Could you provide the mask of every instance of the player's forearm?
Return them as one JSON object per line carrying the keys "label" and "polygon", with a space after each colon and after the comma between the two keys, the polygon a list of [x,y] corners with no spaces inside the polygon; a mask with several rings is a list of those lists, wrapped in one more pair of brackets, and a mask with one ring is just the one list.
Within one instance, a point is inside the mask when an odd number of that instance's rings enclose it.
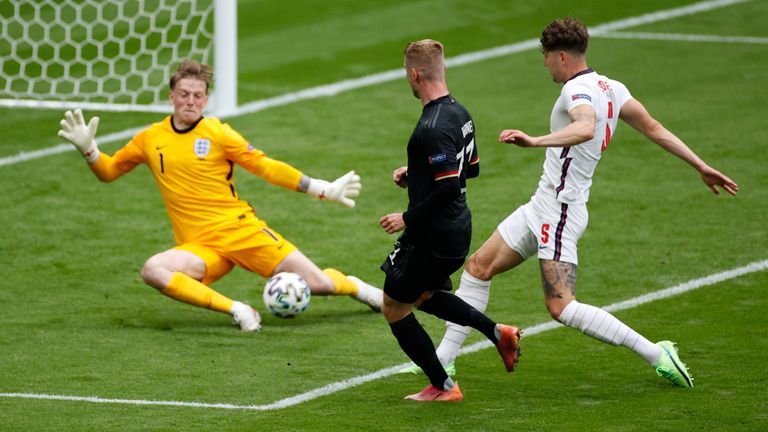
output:
{"label": "player's forearm", "polygon": [[123,173],[119,170],[114,158],[104,153],[100,153],[97,159],[93,162],[88,164],[89,167],[99,180],[103,182],[110,182],[121,176]]}
{"label": "player's forearm", "polygon": [[438,181],[434,190],[429,194],[425,200],[408,209],[402,216],[406,226],[413,226],[425,220],[447,207],[461,195],[461,187],[457,177]]}
{"label": "player's forearm", "polygon": [[256,168],[252,172],[261,177],[271,184],[293,190],[300,190],[300,181],[303,174],[299,170],[284,162],[277,160],[264,157],[258,164]]}
{"label": "player's forearm", "polygon": [[653,126],[643,132],[648,138],[670,153],[684,161],[700,172],[708,165],[694,153],[684,142],[658,122],[655,120]]}
{"label": "player's forearm", "polygon": [[586,142],[594,137],[594,122],[582,121],[577,121],[571,123],[564,128],[556,132],[546,135],[538,137],[535,143],[535,147],[568,147],[580,144]]}

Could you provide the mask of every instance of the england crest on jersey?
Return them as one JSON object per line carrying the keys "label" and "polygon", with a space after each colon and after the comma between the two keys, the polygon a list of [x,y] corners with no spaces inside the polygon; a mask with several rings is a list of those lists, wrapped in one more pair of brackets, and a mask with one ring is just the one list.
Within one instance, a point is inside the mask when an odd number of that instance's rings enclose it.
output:
{"label": "england crest on jersey", "polygon": [[195,139],[194,146],[194,152],[198,157],[202,158],[208,155],[210,151],[211,143],[209,139],[201,138]]}

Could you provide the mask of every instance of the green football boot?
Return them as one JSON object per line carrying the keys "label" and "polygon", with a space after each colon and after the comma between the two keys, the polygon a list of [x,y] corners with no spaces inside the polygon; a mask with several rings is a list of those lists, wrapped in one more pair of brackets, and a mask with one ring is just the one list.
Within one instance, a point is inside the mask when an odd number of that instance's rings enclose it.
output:
{"label": "green football boot", "polygon": [[676,348],[674,343],[670,341],[661,341],[655,344],[661,349],[661,355],[655,366],[656,373],[661,376],[667,379],[678,386],[685,387],[693,387],[693,380],[688,371],[685,364],[681,362],[678,356]]}
{"label": "green football boot", "polygon": [[[412,365],[399,370],[395,373],[400,374],[419,374],[423,373],[422,369],[418,366],[413,363]],[[455,362],[452,362],[445,366],[444,365],[445,372],[446,370],[447,375],[453,377],[456,373]]]}

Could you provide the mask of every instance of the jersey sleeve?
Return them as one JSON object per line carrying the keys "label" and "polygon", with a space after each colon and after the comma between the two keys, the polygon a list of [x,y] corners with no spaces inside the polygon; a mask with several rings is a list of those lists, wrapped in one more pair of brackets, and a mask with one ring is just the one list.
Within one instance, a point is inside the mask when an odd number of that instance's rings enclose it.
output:
{"label": "jersey sleeve", "polygon": [[271,184],[283,187],[292,190],[296,190],[303,174],[297,169],[284,162],[269,158],[264,152],[255,148],[239,133],[232,128],[227,124],[221,124],[221,136],[219,141],[225,154],[233,161],[255,175],[263,178]]}
{"label": "jersey sleeve", "polygon": [[633,98],[633,97],[627,87],[622,83],[618,81],[612,80],[611,83],[611,88],[613,89],[617,102],[619,110],[627,101]]}
{"label": "jersey sleeve", "polygon": [[144,163],[145,159],[143,149],[148,129],[145,129],[133,137],[124,147],[119,150],[112,156],[102,152],[96,162],[89,165],[93,173],[103,182],[110,182],[123,175],[129,172],[139,164]]}
{"label": "jersey sleeve", "polygon": [[407,227],[421,223],[429,217],[451,204],[461,193],[460,174],[463,152],[460,146],[461,156],[457,157],[456,145],[452,136],[446,131],[433,128],[429,128],[422,131],[421,141],[431,172],[436,184],[431,193],[422,201],[403,213],[403,219]]}
{"label": "jersey sleeve", "polygon": [[588,104],[594,106],[595,94],[595,90],[584,83],[576,82],[570,82],[563,86],[561,93],[564,99],[565,107],[566,111],[569,112],[576,107],[581,105]]}
{"label": "jersey sleeve", "polygon": [[[429,128],[422,131],[422,137],[423,149],[427,157],[427,163],[429,164],[431,172],[435,181],[458,177],[461,169],[460,163],[464,163],[462,155],[458,155],[454,138],[446,131],[434,128]],[[458,151],[463,151],[460,146]]]}

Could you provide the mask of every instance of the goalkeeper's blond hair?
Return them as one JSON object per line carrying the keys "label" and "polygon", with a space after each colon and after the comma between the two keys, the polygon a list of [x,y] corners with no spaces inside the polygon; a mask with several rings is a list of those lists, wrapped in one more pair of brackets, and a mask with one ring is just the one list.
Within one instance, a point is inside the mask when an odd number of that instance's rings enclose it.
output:
{"label": "goalkeeper's blond hair", "polygon": [[206,95],[213,80],[213,68],[205,64],[199,63],[191,59],[184,59],[179,65],[176,72],[170,77],[170,89],[173,90],[177,82],[185,78],[189,78],[199,80],[205,82],[206,86]]}

